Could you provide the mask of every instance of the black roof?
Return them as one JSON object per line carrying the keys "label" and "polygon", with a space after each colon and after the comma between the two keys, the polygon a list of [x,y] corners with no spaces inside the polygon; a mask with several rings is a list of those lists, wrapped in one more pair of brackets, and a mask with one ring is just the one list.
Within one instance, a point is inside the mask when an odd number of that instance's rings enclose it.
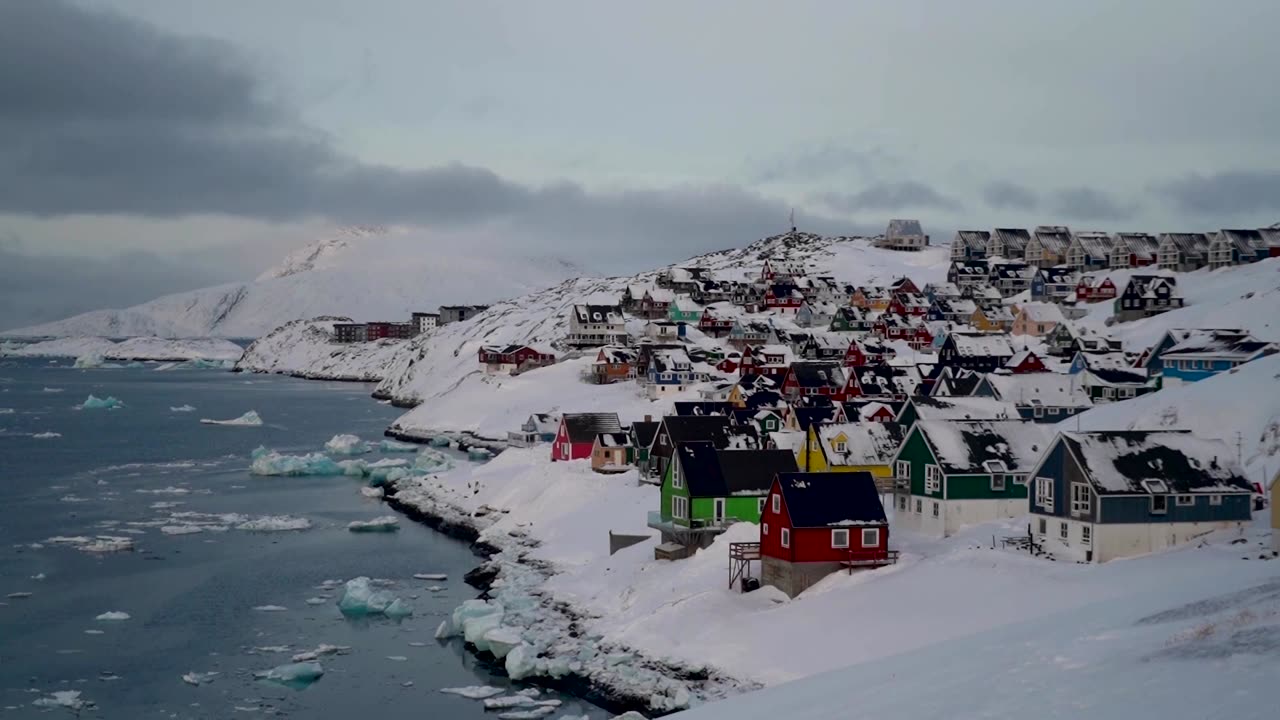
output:
{"label": "black roof", "polygon": [[711,415],[715,414],[726,415],[735,407],[730,403],[722,401],[677,401],[673,403],[675,414],[679,416]]}
{"label": "black roof", "polygon": [[570,442],[577,443],[593,443],[598,434],[620,432],[622,428],[617,413],[575,413],[573,414],[564,414],[563,419]]}
{"label": "black roof", "polygon": [[845,415],[849,422],[857,422],[860,417],[861,409],[867,405],[874,403],[887,406],[896,418],[906,401],[868,400],[859,400],[855,399],[842,403],[843,408]]}
{"label": "black roof", "polygon": [[730,422],[728,417],[724,415],[707,415],[705,416],[665,416],[662,421],[666,431],[671,445],[676,446],[683,442],[710,441],[718,447],[725,447],[728,443],[726,430]]}
{"label": "black roof", "polygon": [[792,362],[791,371],[800,387],[804,388],[825,387],[841,388],[844,384],[844,378],[840,363],[827,361],[820,362]]}
{"label": "black roof", "polygon": [[1149,379],[1143,371],[1137,369],[1131,370],[1108,368],[1089,368],[1089,372],[1106,382],[1112,384],[1121,384],[1125,383],[1142,384],[1146,384]]}
{"label": "black roof", "polygon": [[639,421],[631,423],[631,431],[635,439],[637,446],[644,447],[650,446],[657,432],[660,422],[656,421]]}
{"label": "black roof", "polygon": [[774,390],[759,390],[745,397],[745,401],[747,408],[755,410],[762,408],[773,408],[779,406],[782,402],[782,397],[780,393]]}
{"label": "black roof", "polygon": [[873,476],[868,472],[779,473],[777,478],[792,526],[796,528],[820,528],[880,524],[886,524],[887,520]]}
{"label": "black roof", "polygon": [[793,412],[801,429],[806,430],[811,426],[816,423],[820,424],[832,421],[836,416],[838,411],[843,410],[834,404],[831,405],[799,408],[793,408]]}
{"label": "black roof", "polygon": [[718,450],[711,442],[690,442],[677,445],[677,456],[689,494],[694,497],[726,497],[734,495],[766,495],[776,474],[780,473],[794,473],[797,469],[793,452],[786,450]]}

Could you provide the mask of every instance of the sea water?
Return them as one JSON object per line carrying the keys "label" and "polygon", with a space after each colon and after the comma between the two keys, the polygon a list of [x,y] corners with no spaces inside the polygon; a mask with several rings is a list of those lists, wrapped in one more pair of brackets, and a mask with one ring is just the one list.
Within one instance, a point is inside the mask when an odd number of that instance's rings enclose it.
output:
{"label": "sea water", "polygon": [[[347,524],[389,514],[379,500],[361,494],[362,481],[348,477],[259,477],[248,474],[252,450],[260,445],[286,453],[318,452],[337,433],[351,433],[374,442],[399,411],[369,399],[370,386],[202,370],[154,371],[155,367],[83,370],[43,360],[0,360],[0,718],[65,713],[32,705],[36,700],[75,690],[93,706],[80,710],[80,717],[246,718],[281,715],[302,718],[485,718],[480,702],[438,691],[448,686],[491,685],[517,690],[524,686],[490,674],[455,641],[441,644],[431,635],[457,604],[477,594],[460,580],[478,561],[463,544],[406,519],[397,533],[351,533]],[[414,614],[408,618],[346,617],[337,608],[343,581],[362,576],[413,604]],[[320,655],[324,675],[301,690],[254,678],[324,644],[350,647],[346,652]],[[565,702],[550,718],[565,715],[609,716],[597,707],[547,691],[541,697]],[[202,426],[198,419],[235,417],[255,409],[265,421],[261,427]],[[93,553],[68,538],[127,540],[132,550]],[[123,409],[95,412],[76,408],[89,393],[121,399]],[[414,574],[447,574],[446,582],[416,580]],[[266,532],[246,528],[305,526],[309,529]]]}

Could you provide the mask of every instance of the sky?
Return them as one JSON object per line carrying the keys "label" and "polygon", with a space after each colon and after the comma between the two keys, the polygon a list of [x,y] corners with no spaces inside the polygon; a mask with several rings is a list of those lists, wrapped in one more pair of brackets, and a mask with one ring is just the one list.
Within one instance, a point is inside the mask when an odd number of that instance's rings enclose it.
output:
{"label": "sky", "polygon": [[960,228],[1065,224],[1077,229],[1164,231],[1264,226],[1280,220],[1280,96],[1272,89],[1280,62],[1280,2],[1147,0],[1046,3],[1011,0],[897,0],[893,2],[711,0],[632,3],[387,0],[0,0],[0,328],[22,326],[83,310],[141,302],[162,293],[253,277],[293,248],[353,222],[411,225],[438,243],[468,242],[482,252],[512,247],[558,256],[607,274],[636,271],[783,231],[793,207],[801,229],[844,234],[878,232],[893,217],[918,218],[938,241]]}

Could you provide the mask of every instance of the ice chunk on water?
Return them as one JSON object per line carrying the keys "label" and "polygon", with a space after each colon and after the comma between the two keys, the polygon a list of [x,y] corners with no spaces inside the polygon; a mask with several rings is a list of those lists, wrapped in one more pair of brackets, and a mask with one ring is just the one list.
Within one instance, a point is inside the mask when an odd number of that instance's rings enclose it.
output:
{"label": "ice chunk on water", "polygon": [[502,612],[488,615],[466,619],[463,625],[463,636],[465,641],[475,646],[479,652],[489,651],[490,647],[486,638],[487,633],[498,628],[501,623],[503,616]]}
{"label": "ice chunk on water", "polygon": [[310,606],[317,606],[326,604],[327,601],[323,598],[317,597],[306,598],[305,603]]}
{"label": "ice chunk on water", "polygon": [[436,581],[443,581],[447,580],[447,574],[437,573],[416,573],[412,575],[414,579]]}
{"label": "ice chunk on water", "polygon": [[487,461],[493,457],[494,453],[489,449],[481,447],[473,447],[468,450],[468,459],[479,462]]}
{"label": "ice chunk on water", "polygon": [[171,406],[170,409],[173,412],[193,412],[198,408],[188,404],[184,404],[179,406]]}
{"label": "ice chunk on water", "polygon": [[262,605],[260,606],[256,606],[251,609],[262,612],[280,612],[287,611],[286,607],[278,605]]}
{"label": "ice chunk on water", "polygon": [[72,367],[78,369],[89,369],[103,367],[105,360],[103,354],[93,353],[89,353],[77,357],[74,361]]}
{"label": "ice chunk on water", "polygon": [[329,441],[325,443],[325,451],[331,454],[340,455],[357,455],[367,453],[371,451],[369,444],[362,440],[358,436],[351,434],[339,434],[332,437]]}
{"label": "ice chunk on water", "polygon": [[518,628],[503,626],[490,630],[484,634],[483,640],[495,658],[501,660],[513,649],[523,641]]}
{"label": "ice chunk on water", "polygon": [[32,704],[38,707],[58,708],[59,707],[77,712],[94,703],[82,699],[82,691],[70,690],[54,691],[47,696],[36,699]]}
{"label": "ice chunk on water", "polygon": [[451,469],[454,465],[453,461],[446,455],[436,450],[427,448],[420,451],[416,457],[413,464],[413,469],[422,472],[442,472]]}
{"label": "ice chunk on water", "polygon": [[521,680],[534,674],[537,669],[537,663],[531,648],[527,645],[522,643],[514,648],[506,655],[504,665],[509,677],[513,680]]}
{"label": "ice chunk on water", "polygon": [[302,689],[316,682],[325,673],[322,667],[317,661],[291,663],[275,667],[269,670],[255,673],[255,678],[283,685],[295,689]]}
{"label": "ice chunk on water", "polygon": [[347,581],[343,594],[338,603],[339,610],[346,615],[358,616],[382,614],[388,617],[404,617],[413,613],[412,605],[387,591],[373,589],[370,578],[363,576]]}
{"label": "ice chunk on water", "polygon": [[321,453],[315,453],[299,456],[284,455],[273,451],[254,459],[250,468],[250,474],[262,476],[306,476],[339,475],[343,474],[343,469],[329,457]]}
{"label": "ice chunk on water", "polygon": [[438,691],[442,693],[457,695],[466,698],[476,700],[481,700],[502,694],[505,691],[501,688],[490,686],[467,686],[461,687],[443,688]]}
{"label": "ice chunk on water", "polygon": [[100,398],[90,394],[86,399],[79,407],[82,409],[118,409],[126,407],[123,402],[111,396]]}
{"label": "ice chunk on water", "polygon": [[163,534],[170,535],[179,535],[194,534],[203,532],[205,528],[199,525],[167,525],[161,527],[160,530]]}
{"label": "ice chunk on water", "polygon": [[220,420],[205,418],[200,419],[201,424],[232,426],[260,426],[264,424],[257,412],[252,410],[237,418],[225,420]]}
{"label": "ice chunk on water", "polygon": [[501,713],[497,715],[498,720],[532,720],[544,717],[555,712],[558,706],[559,701],[555,701],[557,705],[543,705],[523,710],[519,710]]}
{"label": "ice chunk on water", "polygon": [[372,498],[382,498],[385,494],[383,489],[379,487],[369,487],[365,486],[360,488],[362,496]]}
{"label": "ice chunk on water", "polygon": [[451,440],[446,436],[439,435],[429,438],[429,444],[433,447],[449,447]]}
{"label": "ice chunk on water", "polygon": [[181,676],[182,680],[188,684],[195,686],[211,683],[221,673],[214,671],[200,673],[196,672],[189,672]]}
{"label": "ice chunk on water", "polygon": [[132,617],[128,613],[121,611],[108,611],[96,616],[95,620],[104,621],[123,621],[128,620]]}
{"label": "ice chunk on water", "polygon": [[348,524],[349,531],[354,532],[391,532],[399,529],[399,524],[398,519],[394,516],[383,516],[367,521],[353,521]]}
{"label": "ice chunk on water", "polygon": [[296,654],[292,657],[293,662],[302,662],[313,661],[323,656],[332,655],[345,654],[351,650],[350,646],[335,645],[322,643],[312,650]]}
{"label": "ice chunk on water", "polygon": [[308,530],[311,526],[309,519],[282,515],[262,516],[239,523],[236,528],[240,530],[256,532],[276,532]]}
{"label": "ice chunk on water", "polygon": [[383,452],[387,453],[398,452],[414,452],[418,450],[418,445],[412,443],[408,443],[387,439],[383,439],[379,445],[379,449]]}
{"label": "ice chunk on water", "polygon": [[51,439],[63,437],[60,433],[49,431],[44,432],[36,433],[31,436],[35,439]]}

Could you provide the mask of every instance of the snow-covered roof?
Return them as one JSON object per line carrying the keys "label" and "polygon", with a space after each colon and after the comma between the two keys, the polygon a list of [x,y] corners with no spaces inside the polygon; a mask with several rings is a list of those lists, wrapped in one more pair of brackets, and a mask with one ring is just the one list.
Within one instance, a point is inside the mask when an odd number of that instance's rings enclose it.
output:
{"label": "snow-covered roof", "polygon": [[695,302],[689,296],[681,295],[674,298],[673,303],[674,307],[680,312],[694,312],[699,311],[703,308]]}
{"label": "snow-covered roof", "polygon": [[1103,431],[1099,432],[1063,432],[1062,437],[1097,491],[1101,493],[1126,494],[1160,493],[1162,488],[1171,493],[1248,491],[1251,487],[1233,458],[1233,450],[1221,441],[1199,438],[1186,431]]}
{"label": "snow-covered roof", "polygon": [[993,238],[998,240],[1005,245],[1006,249],[1005,255],[1009,257],[1017,257],[1022,255],[1030,238],[1030,234],[1025,228],[995,228]]}
{"label": "snow-covered roof", "polygon": [[1036,322],[1046,322],[1063,323],[1065,319],[1058,305],[1050,303],[1031,302],[1023,304],[1019,309],[1020,313],[1025,316],[1028,320]]}
{"label": "snow-covered roof", "polygon": [[1036,238],[1043,248],[1056,254],[1063,254],[1069,246],[1071,241],[1071,232],[1067,226],[1037,226],[1034,232]]}
{"label": "snow-covered roof", "polygon": [[919,221],[912,219],[893,219],[889,221],[886,233],[886,237],[890,238],[903,237],[924,237],[924,232]]}
{"label": "snow-covered roof", "polygon": [[1024,406],[1037,404],[1048,407],[1082,407],[1091,406],[1092,402],[1085,387],[1078,376],[1049,372],[1005,375],[1001,374],[988,374],[986,381],[999,400]]}
{"label": "snow-covered roof", "polygon": [[1009,357],[1013,355],[1014,351],[1009,336],[1004,333],[967,333],[953,332],[947,337],[955,346],[957,352],[963,356],[984,356]]}
{"label": "snow-covered roof", "polygon": [[597,433],[595,443],[602,447],[611,448],[623,448],[632,446],[630,434],[626,432]]}
{"label": "snow-covered roof", "polygon": [[574,305],[574,312],[578,321],[582,323],[615,323],[624,321],[620,305]]}
{"label": "snow-covered roof", "polygon": [[1187,332],[1178,343],[1161,353],[1162,358],[1211,356],[1217,358],[1240,360],[1247,360],[1269,352],[1274,352],[1276,348],[1275,344],[1262,341],[1243,331],[1212,329],[1198,329]]}
{"label": "snow-covered roof", "polygon": [[1074,234],[1073,244],[1077,244],[1089,258],[1106,258],[1110,253],[1114,241],[1108,233],[1100,231],[1079,231]]}
{"label": "snow-covered roof", "polygon": [[991,236],[991,232],[979,230],[961,230],[957,232],[953,243],[966,245],[972,248],[977,249],[985,250],[988,242]]}
{"label": "snow-covered roof", "polygon": [[891,462],[903,438],[902,426],[897,423],[855,422],[823,425],[818,428],[818,434],[823,446],[823,450],[829,464],[835,466],[887,465]]}
{"label": "snow-covered roof", "polygon": [[1204,233],[1161,233],[1160,238],[1160,243],[1169,242],[1183,255],[1187,258],[1200,258],[1207,252],[1209,237]]}
{"label": "snow-covered roof", "polygon": [[915,427],[922,433],[935,453],[939,464],[946,473],[967,473],[986,474],[993,471],[1005,473],[1029,473],[1053,440],[1053,431],[1044,425],[1020,420],[932,421],[919,421]]}
{"label": "snow-covered roof", "polygon": [[687,370],[692,366],[692,362],[687,352],[682,349],[662,349],[653,351],[650,363],[651,370],[658,373],[671,372]]}
{"label": "snow-covered roof", "polygon": [[[908,402],[913,407],[918,421],[998,420],[1007,419],[1015,419],[1020,417],[1017,407],[1014,403],[987,397],[966,397],[914,397]],[[904,405],[903,412],[907,411]]]}

